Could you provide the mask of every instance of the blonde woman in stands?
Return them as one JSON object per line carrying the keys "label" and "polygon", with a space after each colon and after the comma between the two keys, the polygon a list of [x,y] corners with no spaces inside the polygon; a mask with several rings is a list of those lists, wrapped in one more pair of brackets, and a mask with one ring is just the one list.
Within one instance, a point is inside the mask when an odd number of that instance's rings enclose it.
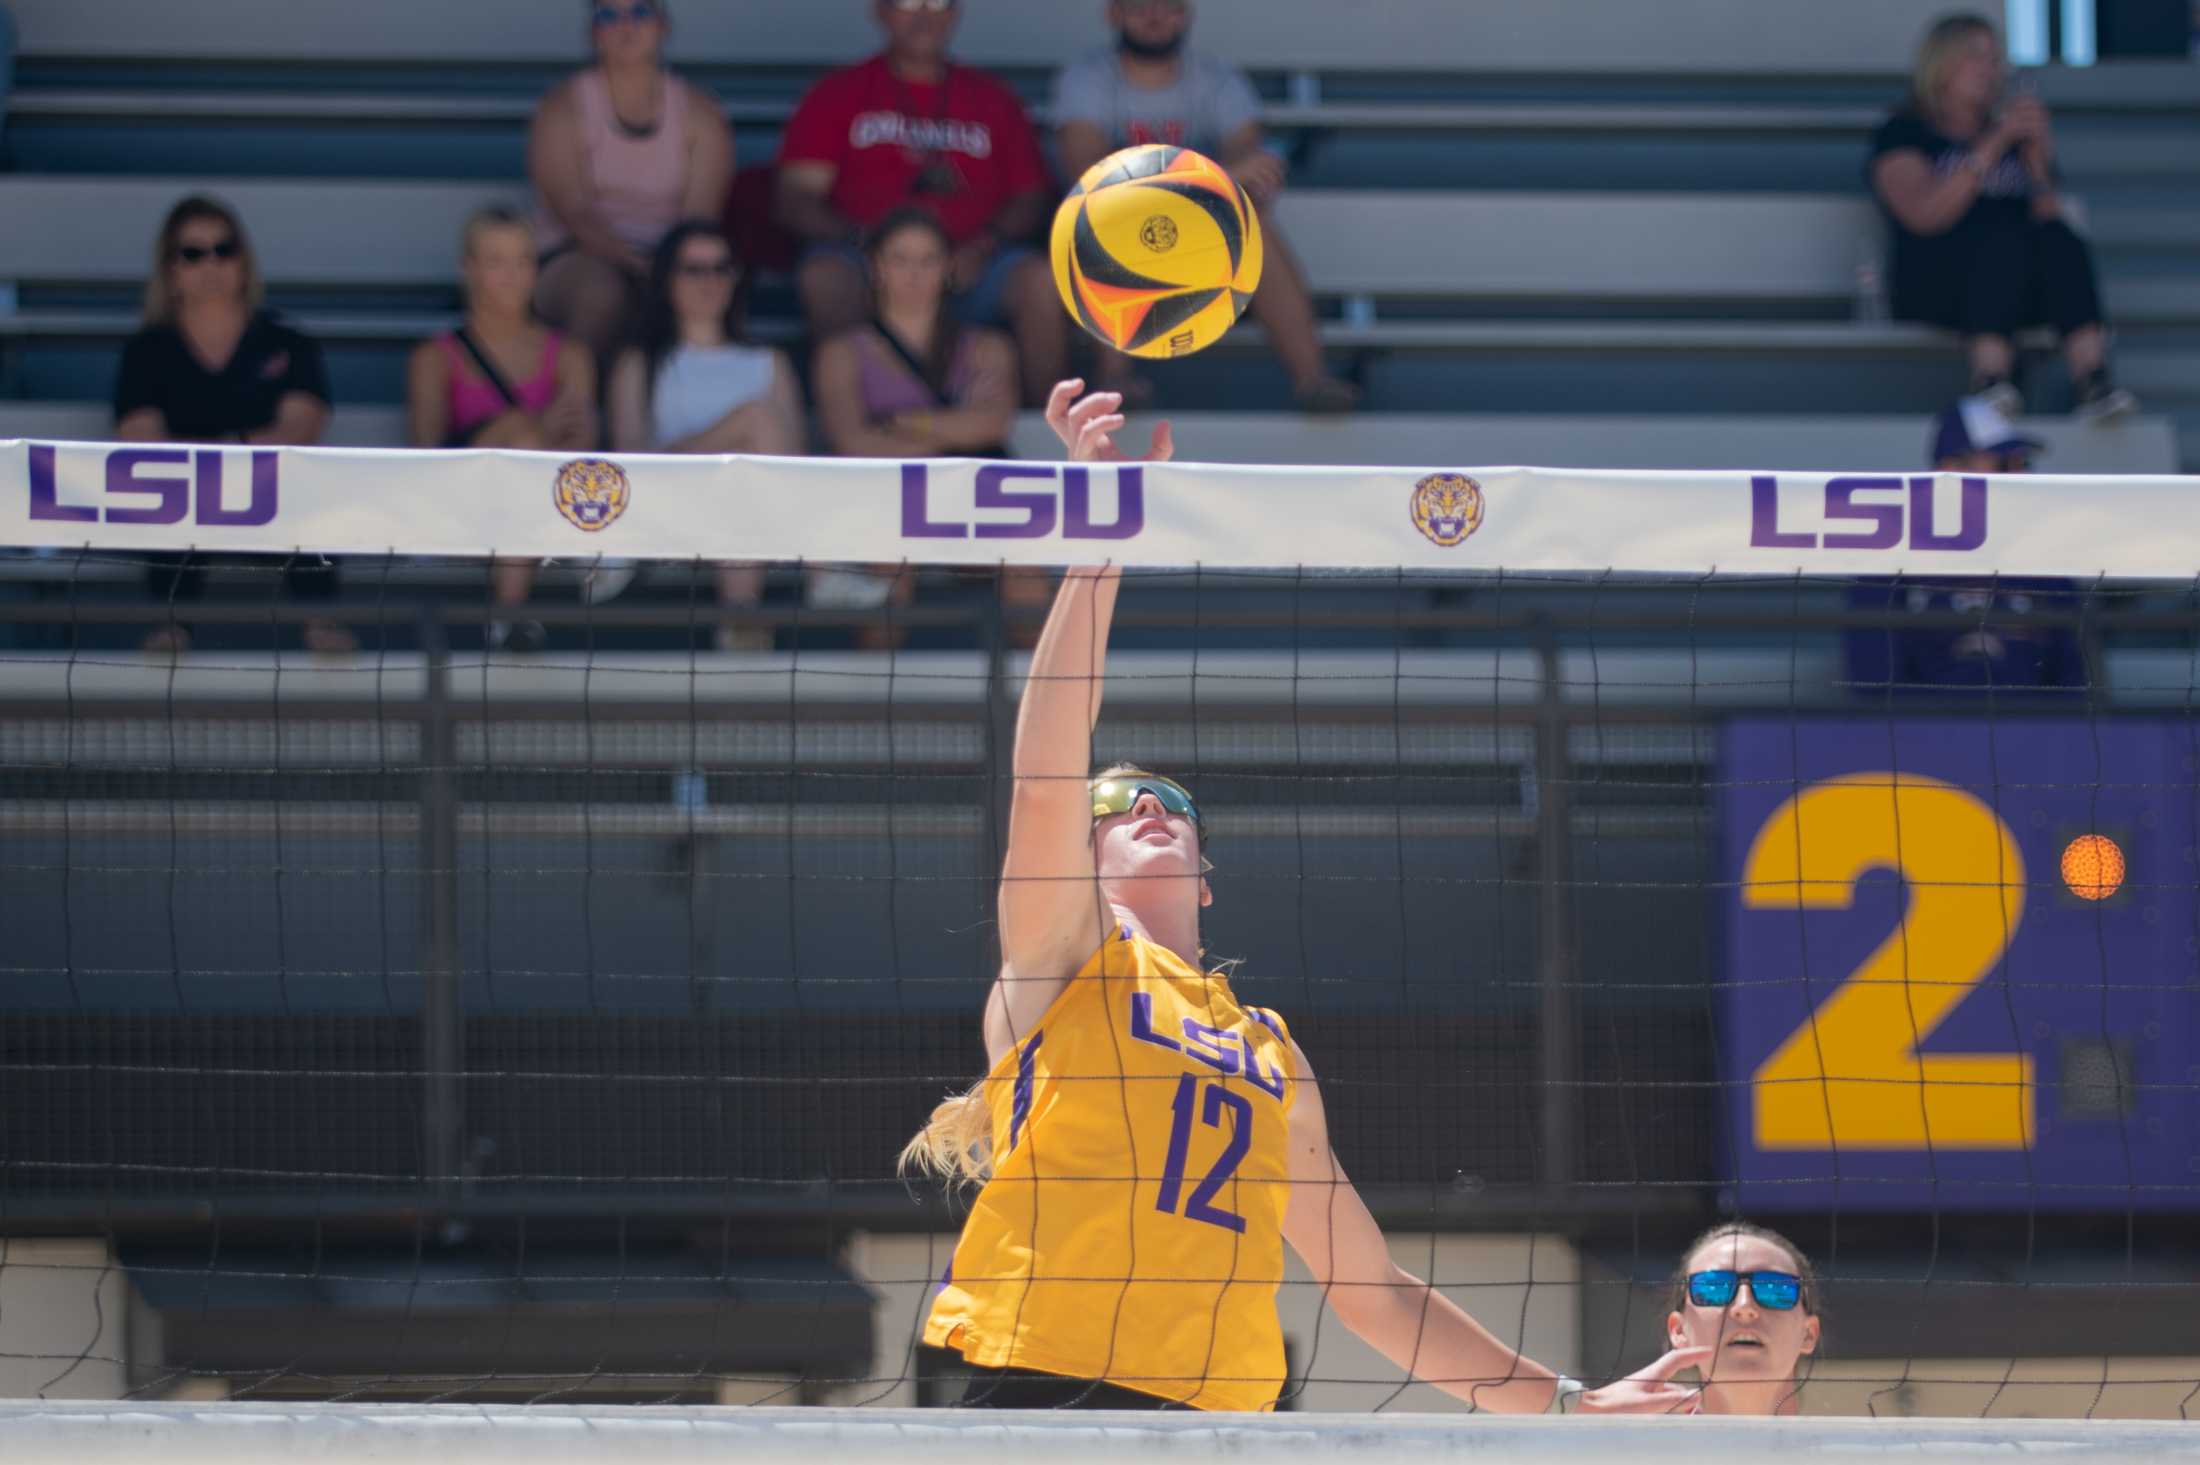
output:
{"label": "blonde woman in stands", "polygon": [[[140,331],[124,346],[114,400],[115,436],[122,441],[237,443],[274,446],[318,444],[330,421],[331,391],[320,346],[265,308],[261,270],[242,221],[227,205],[208,196],[181,199],[168,213],[157,236]],[[143,646],[154,654],[174,655],[190,647],[191,631],[173,618],[176,609],[203,597],[206,560],[188,555],[150,556],[149,588],[170,612],[170,623],[150,633]],[[300,557],[284,565],[284,589],[291,599],[306,602],[330,599],[336,591],[333,565]],[[339,654],[357,649],[352,632],[328,619],[312,619],[304,627],[305,645],[316,652]]]}
{"label": "blonde woman in stands", "polygon": [[[728,235],[715,223],[692,221],[677,225],[658,246],[640,319],[637,345],[620,356],[609,387],[612,446],[622,452],[795,455],[806,451],[806,428],[798,378],[784,352],[747,343],[742,337],[739,297],[740,266]],[[722,608],[754,608],[761,598],[765,578],[761,565],[725,564],[716,571]],[[715,633],[719,650],[766,650],[772,639],[769,630],[724,624]]]}
{"label": "blonde woman in stands", "polygon": [[2016,379],[2018,334],[2029,327],[2050,327],[2058,334],[2080,416],[2099,419],[2132,412],[2137,402],[2110,377],[2103,313],[2091,251],[2065,218],[2051,118],[2035,94],[2010,86],[2000,34],[1985,16],[1960,13],[1942,17],[1929,30],[1918,53],[1911,98],[1879,127],[1872,140],[1868,178],[1892,231],[1891,304],[1894,317],[1942,326],[1963,336],[1973,376],[1969,390],[2006,416],[2019,416],[2025,405]]}
{"label": "blonde woman in stands", "polygon": [[[597,443],[596,370],[587,349],[535,319],[530,303],[537,283],[532,234],[524,221],[509,209],[489,208],[474,214],[463,230],[461,256],[467,311],[464,324],[417,347],[407,368],[410,442],[421,449],[466,447],[569,452],[589,451]],[[513,621],[511,611],[531,597],[536,565],[530,560],[498,560],[491,566],[492,596],[497,612],[489,633],[492,644],[537,650],[544,639],[539,623]]]}
{"label": "blonde woman in stands", "polygon": [[[1102,706],[1106,652],[1121,579],[1113,567],[1068,570],[1031,661],[1015,732],[1007,850],[997,896],[1003,963],[981,1018],[990,1071],[974,1088],[943,1103],[904,1151],[903,1167],[980,1187],[923,1331],[927,1343],[957,1350],[977,1370],[964,1404],[983,1407],[1271,1410],[1286,1376],[1277,1300],[1288,1242],[1345,1325],[1400,1367],[1466,1401],[1499,1412],[1664,1412],[1663,1381],[1638,1376],[1594,1393],[1511,1349],[1442,1293],[1402,1269],[1330,1145],[1323,1092],[1280,1015],[1242,1002],[1201,946],[1201,912],[1214,902],[1209,832],[1190,788],[1152,771],[1122,765],[1093,774],[1091,736]],[[1062,382],[1050,397],[1047,420],[1080,462],[1119,458],[1120,394],[1075,398],[1083,383]],[[1667,1374],[1709,1358],[1699,1347],[1660,1360]],[[1155,432],[1156,457],[1172,451],[1165,427]]]}
{"label": "blonde woman in stands", "polygon": [[537,237],[542,252],[537,304],[543,319],[566,330],[590,349],[605,373],[638,308],[652,253],[665,234],[682,219],[719,217],[734,171],[734,140],[717,99],[671,73],[662,57],[671,20],[667,0],[597,0],[586,7],[596,62],[549,92],[536,111],[529,139],[529,173],[543,206]]}
{"label": "blonde woman in stands", "polygon": [[1669,1399],[1668,1413],[1771,1416],[1796,1413],[1804,1359],[1816,1354],[1822,1331],[1820,1285],[1812,1264],[1799,1247],[1776,1231],[1744,1221],[1729,1221],[1704,1232],[1688,1249],[1672,1281],[1667,1331],[1672,1350],[1703,1356],[1696,1386],[1667,1381],[1656,1386]]}

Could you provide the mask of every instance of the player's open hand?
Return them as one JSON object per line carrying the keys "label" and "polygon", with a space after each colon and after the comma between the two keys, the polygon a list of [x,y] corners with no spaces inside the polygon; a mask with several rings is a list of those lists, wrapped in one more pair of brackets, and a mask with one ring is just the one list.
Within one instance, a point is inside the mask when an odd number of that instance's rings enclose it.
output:
{"label": "player's open hand", "polygon": [[1716,1350],[1705,1345],[1672,1349],[1650,1365],[1604,1387],[1584,1392],[1574,1402],[1570,1412],[1580,1414],[1673,1414],[1683,1409],[1701,1392],[1701,1386],[1673,1383],[1673,1376],[1682,1370],[1707,1364]]}
{"label": "player's open hand", "polygon": [[[1125,461],[1127,457],[1117,445],[1113,435],[1126,425],[1122,393],[1102,391],[1079,397],[1085,385],[1082,379],[1073,378],[1057,383],[1049,397],[1045,413],[1047,423],[1068,450],[1072,461],[1093,462]],[[1173,458],[1173,434],[1169,423],[1165,420],[1155,424],[1150,452],[1140,461],[1165,462]]]}

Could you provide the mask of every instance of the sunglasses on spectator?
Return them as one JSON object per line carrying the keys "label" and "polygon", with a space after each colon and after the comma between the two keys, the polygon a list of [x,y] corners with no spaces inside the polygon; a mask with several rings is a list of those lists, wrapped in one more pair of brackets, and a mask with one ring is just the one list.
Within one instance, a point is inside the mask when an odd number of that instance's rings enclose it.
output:
{"label": "sunglasses on spectator", "polygon": [[677,272],[682,278],[699,279],[731,279],[737,270],[732,260],[726,256],[710,260],[681,260],[676,267]]}
{"label": "sunglasses on spectator", "polygon": [[173,251],[173,258],[185,264],[199,264],[211,258],[227,262],[235,259],[241,254],[241,247],[237,239],[231,238],[209,246],[190,244],[177,245]]}
{"label": "sunglasses on spectator", "polygon": [[890,0],[891,8],[904,13],[918,13],[922,12],[941,13],[954,9],[959,0]]}
{"label": "sunglasses on spectator", "polygon": [[1095,820],[1130,813],[1142,795],[1151,793],[1167,813],[1191,819],[1204,845],[1206,837],[1204,823],[1190,793],[1172,780],[1152,775],[1138,775],[1097,779],[1090,784],[1092,815]]}
{"label": "sunglasses on spectator", "polygon": [[598,27],[611,27],[623,21],[635,24],[647,24],[660,18],[660,8],[651,0],[635,0],[637,2],[623,8],[613,5],[598,6],[593,12],[593,24]]}
{"label": "sunglasses on spectator", "polygon": [[1800,1279],[1792,1273],[1773,1271],[1741,1273],[1726,1268],[1693,1272],[1688,1278],[1688,1297],[1698,1307],[1724,1308],[1733,1302],[1742,1283],[1746,1282],[1757,1305],[1765,1310],[1784,1311],[1795,1308],[1800,1298]]}

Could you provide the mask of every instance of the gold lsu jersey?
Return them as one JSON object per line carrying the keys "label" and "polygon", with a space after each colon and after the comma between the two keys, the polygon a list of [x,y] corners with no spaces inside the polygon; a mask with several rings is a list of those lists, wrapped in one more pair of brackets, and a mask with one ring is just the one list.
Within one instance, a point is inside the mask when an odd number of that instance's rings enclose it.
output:
{"label": "gold lsu jersey", "polygon": [[1239,1004],[1223,975],[1202,973],[1167,949],[1119,927],[986,1078],[994,1159],[929,1314],[925,1341],[957,1350],[973,1363],[1097,1379],[1207,1409],[1269,1410],[1284,1379],[1284,1354],[1275,1298],[1283,1276],[1282,1225],[1288,1198],[1288,1120],[1295,1094],[1288,1031],[1273,1013]]}

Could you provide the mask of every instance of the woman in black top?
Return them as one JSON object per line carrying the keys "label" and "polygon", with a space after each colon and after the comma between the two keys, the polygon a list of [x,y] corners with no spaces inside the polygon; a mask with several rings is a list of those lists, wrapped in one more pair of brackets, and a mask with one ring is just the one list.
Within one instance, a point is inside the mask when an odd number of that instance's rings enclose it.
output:
{"label": "woman in black top", "polygon": [[[143,328],[124,347],[115,398],[116,438],[127,441],[309,445],[319,440],[328,423],[331,393],[319,345],[281,323],[262,307],[261,275],[241,223],[228,207],[208,197],[193,196],[176,203],[163,223],[145,296]],[[150,577],[152,592],[167,604],[196,599],[203,591],[204,562],[185,555],[155,557]],[[335,592],[332,569],[324,562],[299,560],[285,566],[285,588],[294,599],[327,599]],[[356,638],[332,621],[308,621],[304,639],[311,650],[334,653],[356,650]],[[173,654],[189,647],[189,632],[173,622],[147,636],[146,650]]]}
{"label": "woman in black top", "polygon": [[2134,410],[2135,401],[2108,376],[2102,313],[2090,250],[2063,218],[2049,115],[2035,96],[2007,90],[2000,38],[1990,20],[1958,13],[1936,21],[1921,46],[1910,101],[1875,132],[1869,167],[1870,184],[1893,229],[1892,304],[1896,317],[1939,325],[1964,336],[1972,370],[1972,389],[2009,416],[2024,406],[2012,378],[2016,362],[2015,336],[2027,326],[2051,326],[2059,333],[2082,416],[2107,417]]}

